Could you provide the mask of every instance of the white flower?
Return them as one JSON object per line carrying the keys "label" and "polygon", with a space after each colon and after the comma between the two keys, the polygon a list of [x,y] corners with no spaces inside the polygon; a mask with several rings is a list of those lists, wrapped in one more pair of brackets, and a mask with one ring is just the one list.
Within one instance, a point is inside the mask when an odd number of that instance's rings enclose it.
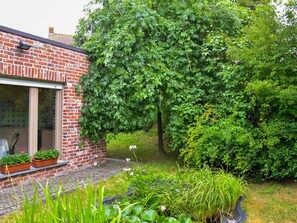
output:
{"label": "white flower", "polygon": [[130,150],[137,149],[137,146],[136,145],[133,145],[129,146],[129,148]]}
{"label": "white flower", "polygon": [[130,171],[132,169],[130,168],[123,168],[124,171]]}
{"label": "white flower", "polygon": [[130,158],[126,158],[126,161],[129,162],[132,160]]}
{"label": "white flower", "polygon": [[167,209],[166,206],[162,205],[163,206],[160,206],[161,211],[163,212]]}
{"label": "white flower", "polygon": [[134,172],[130,172],[130,174],[128,175],[133,176],[134,174]]}

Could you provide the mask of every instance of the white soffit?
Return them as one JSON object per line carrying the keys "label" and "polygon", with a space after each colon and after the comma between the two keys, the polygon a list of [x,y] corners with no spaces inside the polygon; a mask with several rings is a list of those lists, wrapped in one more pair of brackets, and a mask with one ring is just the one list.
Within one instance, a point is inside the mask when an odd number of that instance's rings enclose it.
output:
{"label": "white soffit", "polygon": [[60,83],[42,82],[37,81],[25,80],[9,78],[0,77],[0,84],[13,85],[21,86],[32,87],[42,88],[57,89],[63,89],[63,85]]}

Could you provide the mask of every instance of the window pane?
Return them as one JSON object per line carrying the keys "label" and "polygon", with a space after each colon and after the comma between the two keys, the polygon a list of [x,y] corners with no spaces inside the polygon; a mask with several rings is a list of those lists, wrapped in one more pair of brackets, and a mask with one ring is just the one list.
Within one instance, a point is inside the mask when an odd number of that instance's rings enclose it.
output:
{"label": "window pane", "polygon": [[55,145],[55,90],[51,89],[39,89],[39,93],[38,114],[38,150],[45,149],[53,149]]}
{"label": "window pane", "polygon": [[7,141],[10,149],[14,149],[14,153],[19,153],[23,151],[28,153],[28,120],[29,98],[29,88],[27,87],[16,86],[8,85],[4,85],[0,84],[0,139]]}

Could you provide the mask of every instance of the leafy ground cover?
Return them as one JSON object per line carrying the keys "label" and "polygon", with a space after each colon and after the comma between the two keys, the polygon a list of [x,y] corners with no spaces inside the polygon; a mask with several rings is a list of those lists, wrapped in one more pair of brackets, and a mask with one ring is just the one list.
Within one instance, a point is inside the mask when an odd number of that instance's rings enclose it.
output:
{"label": "leafy ground cover", "polygon": [[[243,204],[248,216],[247,223],[265,223],[269,222],[274,223],[292,223],[297,222],[297,181],[292,180],[281,182],[273,182],[275,181],[260,183],[249,183],[247,197]],[[155,130],[151,130],[147,133],[140,131],[130,134],[121,134],[109,141],[107,145],[108,156],[115,158],[130,158],[134,156],[129,149],[129,145],[137,145],[138,149],[135,151],[139,160],[146,162],[146,168],[147,168],[158,173],[161,169],[165,171],[173,172],[177,170],[177,166],[173,159],[169,160],[163,159],[164,157],[158,156],[157,149],[157,138]],[[125,174],[120,174],[106,181],[106,192],[110,195],[114,193],[118,193],[116,189],[123,185]],[[150,162],[150,157],[153,157],[154,162]],[[122,186],[122,191],[126,190]]]}

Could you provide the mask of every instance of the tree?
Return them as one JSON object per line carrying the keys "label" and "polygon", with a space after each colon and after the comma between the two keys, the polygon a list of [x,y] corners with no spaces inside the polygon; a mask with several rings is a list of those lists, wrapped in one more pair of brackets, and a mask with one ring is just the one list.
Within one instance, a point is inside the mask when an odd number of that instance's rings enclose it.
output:
{"label": "tree", "polygon": [[[220,105],[223,100],[226,107],[233,103],[234,97],[226,98],[234,87],[234,72],[230,71],[226,56],[228,42],[238,35],[242,26],[245,22],[243,10],[236,4],[226,0],[216,2],[212,1],[176,0],[167,1],[145,0],[106,0],[104,1],[93,1],[90,8],[96,8],[88,11],[88,17],[81,20],[75,38],[76,43],[88,51],[91,64],[89,71],[81,80],[81,86],[83,90],[84,102],[80,122],[83,135],[97,141],[109,132],[115,133],[143,128],[156,122],[156,116],[163,117],[165,130],[170,138],[173,150],[183,147],[183,140],[189,124],[193,122],[195,116],[203,112],[205,104],[210,103]],[[103,7],[95,7],[97,3],[102,3]]]}

